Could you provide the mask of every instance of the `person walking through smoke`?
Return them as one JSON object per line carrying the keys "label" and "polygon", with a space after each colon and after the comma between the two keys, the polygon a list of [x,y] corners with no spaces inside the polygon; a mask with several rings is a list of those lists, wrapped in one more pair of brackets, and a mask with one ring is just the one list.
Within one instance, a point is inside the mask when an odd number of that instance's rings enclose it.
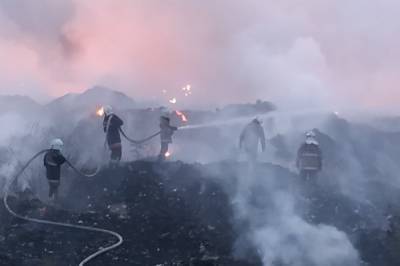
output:
{"label": "person walking through smoke", "polygon": [[258,155],[258,150],[259,144],[260,142],[263,153],[266,149],[266,144],[265,133],[263,128],[259,119],[255,118],[244,128],[240,136],[239,145],[240,149],[246,153],[249,162],[254,163],[257,161]]}
{"label": "person walking through smoke", "polygon": [[169,148],[169,144],[173,143],[172,142],[172,137],[174,133],[178,128],[170,125],[170,118],[169,118],[165,116],[161,116],[160,119],[160,128],[161,148],[158,158],[159,161],[163,161],[166,159],[168,152]]}
{"label": "person walking through smoke", "polygon": [[109,148],[111,152],[110,159],[110,167],[114,167],[118,166],[122,156],[122,148],[120,132],[120,127],[124,124],[122,120],[116,115],[115,115],[111,106],[104,106],[104,116],[103,127],[106,134],[106,140]]}
{"label": "person walking through smoke", "polygon": [[315,132],[311,131],[306,133],[306,139],[304,143],[300,147],[298,151],[297,156],[296,165],[300,172],[300,176],[306,181],[315,182],[317,175],[322,169],[322,152],[319,145],[318,140],[317,142]]}
{"label": "person walking through smoke", "polygon": [[44,165],[46,168],[46,173],[49,185],[49,198],[55,201],[58,199],[58,190],[60,183],[61,171],[61,167],[66,161],[65,157],[62,155],[61,151],[64,144],[61,139],[54,139],[51,143],[50,150],[45,154],[44,159]]}

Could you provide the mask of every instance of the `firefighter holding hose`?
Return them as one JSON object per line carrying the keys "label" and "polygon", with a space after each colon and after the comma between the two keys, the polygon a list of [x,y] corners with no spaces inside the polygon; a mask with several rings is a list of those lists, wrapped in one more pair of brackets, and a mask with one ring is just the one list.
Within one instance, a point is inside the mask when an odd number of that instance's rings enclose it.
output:
{"label": "firefighter holding hose", "polygon": [[311,131],[306,133],[306,140],[301,146],[298,151],[296,165],[300,172],[300,176],[306,181],[315,182],[317,175],[322,169],[322,153],[318,141],[317,142],[315,132]]}
{"label": "firefighter holding hose", "polygon": [[120,132],[120,128],[124,123],[116,114],[115,115],[111,106],[104,106],[104,115],[103,128],[106,135],[106,140],[109,148],[111,152],[110,159],[110,167],[114,167],[118,166],[122,156],[122,148]]}
{"label": "firefighter holding hose", "polygon": [[44,165],[46,169],[46,173],[49,185],[49,198],[55,201],[58,199],[58,190],[60,183],[61,171],[61,167],[66,161],[65,157],[62,155],[61,151],[64,145],[62,139],[54,139],[51,143],[51,147],[46,153],[44,157]]}
{"label": "firefighter holding hose", "polygon": [[170,125],[170,118],[169,118],[165,116],[161,116],[160,119],[160,128],[161,148],[158,158],[159,161],[164,161],[168,155],[169,146],[172,142],[172,137],[174,133],[179,128]]}

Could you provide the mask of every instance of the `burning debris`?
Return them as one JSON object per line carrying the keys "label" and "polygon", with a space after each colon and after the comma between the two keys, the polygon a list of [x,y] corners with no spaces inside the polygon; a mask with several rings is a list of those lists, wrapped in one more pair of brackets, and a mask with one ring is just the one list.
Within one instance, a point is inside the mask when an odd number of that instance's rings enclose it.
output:
{"label": "burning debris", "polygon": [[181,121],[186,123],[187,121],[188,123],[188,120],[186,116],[183,112],[177,111],[175,111],[176,115],[180,117]]}
{"label": "burning debris", "polygon": [[104,116],[104,107],[101,107],[97,109],[96,114],[97,116],[102,117]]}
{"label": "burning debris", "polygon": [[[73,211],[62,211],[47,207],[45,213],[38,211],[44,207],[38,200],[12,201],[13,208],[24,214],[43,219],[60,220],[75,224],[112,228],[125,236],[125,245],[103,257],[98,257],[94,263],[100,265],[198,265],[255,266],[260,265],[258,258],[241,259],[231,256],[236,237],[232,222],[232,212],[228,197],[220,185],[203,176],[203,171],[196,167],[177,162],[160,165],[156,163],[138,161],[127,165],[115,172],[112,181],[109,177],[112,170],[105,170],[99,174],[95,181],[87,179],[76,179],[68,195],[73,198],[76,205],[72,205],[70,200],[61,198],[61,205]],[[8,265],[44,265],[48,263],[61,266],[76,265],[82,257],[105,245],[110,241],[107,236],[82,232],[66,232],[55,227],[39,226],[32,227],[15,219],[5,219],[5,210],[0,207],[0,232],[6,232],[3,243],[7,243],[7,247],[0,244],[0,258],[4,257]]]}
{"label": "burning debris", "polygon": [[185,97],[187,97],[191,95],[192,94],[191,85],[189,84],[182,88],[182,90],[184,93]]}
{"label": "burning debris", "polygon": [[[299,142],[288,141],[288,135],[282,134],[265,143],[260,129],[249,130],[250,138],[241,138],[242,149],[253,142],[253,135],[258,135],[255,146],[248,151],[251,158],[258,151],[260,139],[263,147],[269,152],[272,144],[274,159],[279,157],[281,166],[255,162],[250,168],[235,157],[226,156],[229,160],[208,165],[189,165],[168,160],[172,153],[169,147],[176,128],[169,124],[181,125],[173,157],[186,159],[195,147],[194,143],[219,149],[222,143],[229,145],[231,136],[233,145],[225,150],[235,155],[239,150],[237,139],[242,125],[260,113],[262,120],[271,115],[272,105],[260,101],[255,104],[238,105],[199,114],[193,111],[167,111],[161,108],[121,111],[121,117],[127,118],[127,114],[135,113],[126,120],[128,129],[141,130],[144,135],[157,129],[158,117],[166,115],[160,122],[160,131],[141,141],[124,137],[133,145],[140,146],[160,134],[161,148],[159,155],[161,163],[154,158],[158,151],[152,150],[153,158],[104,169],[94,180],[69,179],[63,194],[69,197],[60,200],[61,207],[69,211],[62,211],[47,207],[37,200],[20,196],[18,201],[11,199],[14,208],[23,215],[115,229],[127,238],[126,246],[99,258],[97,262],[106,265],[170,265],[285,265],[289,261],[300,261],[299,265],[322,265],[310,253],[309,243],[316,239],[324,245],[322,249],[330,255],[322,261],[327,265],[332,265],[332,258],[352,262],[359,257],[371,266],[380,265],[398,265],[369,255],[374,248],[370,228],[377,228],[380,241],[387,241],[384,245],[399,238],[384,237],[385,229],[381,229],[379,217],[386,201],[378,197],[371,199],[372,193],[366,194],[371,202],[361,200],[356,203],[331,183],[349,173],[343,170],[352,167],[341,158],[344,153],[340,143],[316,130],[316,137],[320,142],[324,157],[324,169],[320,169],[327,178],[316,179],[314,184],[302,183],[300,178],[283,167],[295,162],[296,155],[293,147]],[[0,240],[0,260],[8,265],[43,265],[73,265],[92,250],[103,250],[112,239],[84,233],[54,233],[57,229],[22,223],[1,213]],[[85,121],[75,130],[79,133],[68,138],[83,140],[81,131],[85,131],[90,141],[93,137],[92,128],[98,120],[90,124]],[[343,138],[350,130],[350,126],[338,116],[333,116],[340,125],[340,133],[336,133],[336,138]],[[345,143],[359,154],[368,154],[356,139]],[[101,140],[83,148],[74,146],[78,154],[86,152],[86,148],[98,145],[101,149],[104,139],[101,135]],[[366,160],[368,165],[362,160],[363,173],[369,173],[374,160]],[[269,250],[280,250],[282,245],[296,251],[291,255]],[[96,115],[107,115],[107,108],[101,107],[96,110]],[[397,200],[398,189],[388,197]],[[190,95],[191,87],[187,86],[181,90]],[[334,132],[332,125],[328,124],[328,132]],[[358,242],[359,237],[368,238],[362,243]],[[262,154],[260,160],[271,159]],[[66,252],[71,257],[63,261]],[[92,107],[90,119],[94,120]],[[390,135],[390,140],[395,140],[396,136]],[[390,225],[391,230],[395,230],[397,226]],[[394,255],[386,249],[385,254]],[[298,249],[305,252],[297,255]],[[302,161],[299,170],[305,165]],[[187,125],[189,116],[191,125]],[[83,130],[88,123],[88,130]],[[116,129],[121,133],[121,126]],[[185,137],[187,142],[181,142]],[[379,176],[379,171],[373,171]],[[380,263],[374,264],[374,259]]]}

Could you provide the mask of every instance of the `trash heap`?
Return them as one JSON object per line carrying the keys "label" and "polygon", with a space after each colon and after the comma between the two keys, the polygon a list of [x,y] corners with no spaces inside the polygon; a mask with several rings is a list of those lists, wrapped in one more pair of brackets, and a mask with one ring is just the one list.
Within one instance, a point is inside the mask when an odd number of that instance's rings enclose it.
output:
{"label": "trash heap", "polygon": [[[42,219],[74,224],[92,226],[116,231],[124,237],[124,245],[95,259],[91,265],[112,265],[171,266],[177,265],[262,266],[260,251],[245,238],[248,221],[240,221],[234,213],[236,203],[233,195],[238,187],[237,183],[246,171],[246,165],[231,161],[215,163],[207,165],[172,162],[159,163],[148,161],[138,161],[125,164],[117,169],[103,169],[96,178],[69,177],[68,189],[62,193],[59,206],[50,207],[37,199],[34,194],[26,191],[10,198],[10,206],[19,213]],[[268,213],[268,194],[263,192],[268,180],[275,176],[280,190],[292,189],[300,205],[304,206],[303,219],[312,224],[325,224],[334,226],[345,233],[359,252],[362,265],[375,266],[381,265],[392,266],[399,265],[400,257],[398,251],[400,244],[400,214],[396,205],[384,211],[373,197],[370,202],[357,202],[330,188],[302,183],[295,174],[282,167],[270,164],[260,164],[257,168],[258,176],[251,194],[250,202],[253,213]],[[37,266],[55,265],[59,266],[76,265],[87,256],[101,248],[113,244],[116,240],[108,235],[26,222],[12,218],[0,204],[0,265]],[[237,246],[248,248],[245,253],[238,252]],[[388,221],[379,221],[379,216]],[[386,223],[386,227],[379,226]]]}
{"label": "trash heap", "polygon": [[[220,185],[205,176],[199,167],[178,162],[160,164],[152,162],[139,161],[127,164],[118,169],[105,169],[94,179],[74,179],[69,191],[62,196],[60,206],[54,207],[47,206],[27,193],[16,198],[10,198],[10,204],[17,212],[37,218],[74,224],[93,226],[115,231],[122,235],[125,241],[123,246],[92,261],[96,265],[250,265],[261,265],[257,258],[251,262],[234,259],[232,249],[237,236],[234,231],[232,223],[232,211],[228,197]],[[2,205],[0,212],[0,265],[76,265],[87,256],[99,249],[113,243],[113,238],[103,234],[24,222],[9,216]]]}

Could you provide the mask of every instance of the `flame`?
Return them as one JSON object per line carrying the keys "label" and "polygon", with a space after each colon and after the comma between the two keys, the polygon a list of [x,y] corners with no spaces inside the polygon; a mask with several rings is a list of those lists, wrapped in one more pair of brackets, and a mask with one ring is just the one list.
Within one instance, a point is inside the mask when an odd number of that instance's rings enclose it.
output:
{"label": "flame", "polygon": [[98,109],[97,108],[96,115],[101,117],[102,116],[104,115],[104,107],[102,107]]}
{"label": "flame", "polygon": [[177,103],[177,99],[175,97],[169,100],[169,102],[173,104],[176,104]]}
{"label": "flame", "polygon": [[187,97],[191,95],[192,93],[191,89],[191,85],[189,84],[187,85],[186,86],[182,88],[182,90],[184,93],[185,97]]}
{"label": "flame", "polygon": [[176,114],[178,114],[176,115],[180,117],[183,122],[188,122],[188,120],[185,114],[179,111],[175,111]]}
{"label": "flame", "polygon": [[169,151],[165,153],[165,157],[167,158],[171,156],[171,153]]}
{"label": "flame", "polygon": [[189,84],[182,88],[183,91],[190,92],[191,90],[191,85]]}

